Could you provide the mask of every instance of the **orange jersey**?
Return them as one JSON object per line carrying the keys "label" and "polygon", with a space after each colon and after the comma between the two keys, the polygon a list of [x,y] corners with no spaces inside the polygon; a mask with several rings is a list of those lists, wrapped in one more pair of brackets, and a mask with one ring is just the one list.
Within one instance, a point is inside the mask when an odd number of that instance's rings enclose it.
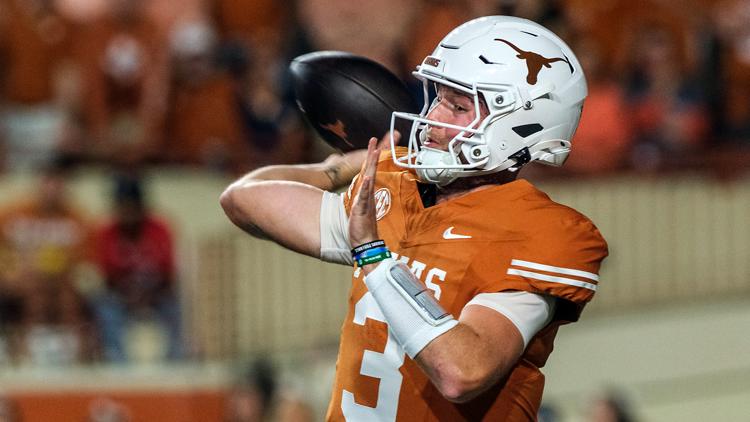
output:
{"label": "orange jersey", "polygon": [[33,274],[46,277],[65,279],[71,275],[76,265],[90,257],[91,249],[91,231],[89,223],[75,210],[68,208],[52,211],[45,211],[35,200],[12,206],[0,211],[0,247],[11,254],[0,272],[0,277],[7,271],[16,270],[18,265],[22,265]]}
{"label": "orange jersey", "polygon": [[[481,293],[519,290],[559,297],[553,322],[531,339],[521,358],[505,379],[472,401],[458,405],[446,400],[388,332],[388,326],[377,304],[365,286],[361,271],[354,270],[348,314],[343,325],[334,387],[327,415],[327,420],[372,421],[518,421],[535,420],[542,396],[544,377],[540,371],[552,349],[552,345],[559,324],[575,321],[583,307],[592,297],[597,287],[599,266],[607,254],[607,244],[593,223],[575,210],[556,203],[524,179],[472,192],[428,208],[423,207],[414,175],[394,165],[385,153],[379,162],[375,190],[379,234],[397,259],[409,266],[414,274],[431,290],[444,308],[456,318],[471,299]],[[359,185],[356,178],[343,202],[349,211]]]}

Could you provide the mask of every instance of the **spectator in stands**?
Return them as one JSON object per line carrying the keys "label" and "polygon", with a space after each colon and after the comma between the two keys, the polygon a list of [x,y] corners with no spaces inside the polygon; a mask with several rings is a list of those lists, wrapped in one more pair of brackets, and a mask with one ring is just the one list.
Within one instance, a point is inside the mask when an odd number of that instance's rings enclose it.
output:
{"label": "spectator in stands", "polygon": [[85,159],[132,163],[142,161],[153,150],[155,139],[164,117],[167,71],[162,39],[158,29],[146,16],[143,0],[110,0],[108,12],[86,28],[81,47],[86,53],[83,58],[82,73],[83,94],[84,98],[82,114],[83,140],[77,139],[66,146],[67,152]]}
{"label": "spectator in stands", "polygon": [[235,67],[233,74],[244,137],[250,146],[255,158],[253,165],[258,166],[282,163],[298,163],[309,159],[308,152],[310,145],[310,139],[306,134],[291,93],[291,89],[286,78],[289,59],[286,55],[286,37],[277,31],[258,32],[247,45],[245,66]]}
{"label": "spectator in stands", "polygon": [[169,44],[171,60],[170,90],[167,116],[163,138],[162,152],[168,163],[201,166],[221,171],[233,170],[238,171],[249,166],[254,158],[242,131],[239,109],[231,78],[217,66],[216,55],[217,37],[212,27],[206,22],[187,22],[176,26],[170,36]]}
{"label": "spectator in stands", "polygon": [[91,227],[82,214],[71,205],[66,190],[69,175],[63,164],[56,163],[47,168],[42,177],[40,185],[33,197],[8,206],[0,212],[0,241],[3,251],[3,262],[0,266],[0,289],[10,309],[6,308],[18,322],[17,326],[9,328],[19,334],[10,338],[20,341],[10,348],[24,355],[20,358],[39,363],[71,363],[90,356],[92,347],[87,341],[90,337],[84,306],[77,287],[77,282],[89,264]]}
{"label": "spectator in stands", "polygon": [[712,19],[718,40],[717,53],[710,58],[720,65],[716,75],[715,88],[716,101],[715,105],[717,120],[717,132],[727,141],[746,145],[750,144],[750,79],[750,26],[746,25],[750,18],[750,3],[742,0],[724,0],[710,2],[710,15]]}
{"label": "spectator in stands", "polygon": [[227,68],[222,68],[217,60],[218,38],[212,27],[206,23],[192,22],[177,26],[171,37],[172,67],[171,91],[163,150],[168,162],[201,166],[216,170],[238,172],[264,165],[282,162],[295,163],[305,159],[307,138],[293,105],[285,95],[282,77],[287,67],[281,52],[283,43],[276,32],[269,32],[251,41],[235,44],[232,59],[223,61]]}
{"label": "spectator in stands", "polygon": [[52,159],[59,140],[59,133],[64,123],[63,90],[62,85],[65,78],[61,77],[69,67],[69,42],[75,26],[57,10],[56,1],[0,0],[0,130],[5,132],[0,138],[4,143],[5,157],[0,163],[0,169],[6,167],[13,169],[34,169],[44,166]]}
{"label": "spectator in stands", "polygon": [[588,422],[634,422],[637,420],[634,415],[634,411],[631,405],[623,393],[616,391],[606,391],[600,396],[594,399],[590,404],[588,411]]}
{"label": "spectator in stands", "polygon": [[579,41],[574,49],[578,56],[587,78],[589,92],[579,125],[574,137],[574,145],[565,167],[566,171],[578,174],[589,174],[609,172],[625,167],[628,163],[626,159],[632,146],[632,127],[625,93],[622,87],[611,75],[604,62],[600,47],[595,39],[584,38]]}
{"label": "spectator in stands", "polygon": [[434,0],[427,0],[422,2],[414,19],[416,24],[409,25],[407,34],[401,38],[402,60],[402,66],[400,70],[400,75],[420,107],[424,104],[423,87],[421,82],[409,74],[429,55],[447,33],[462,23],[471,19],[467,5],[465,1]]}
{"label": "spectator in stands", "polygon": [[95,313],[104,345],[105,356],[109,361],[122,362],[128,359],[124,342],[124,337],[129,326],[140,319],[156,320],[162,326],[168,340],[167,359],[179,359],[183,354],[175,270],[172,232],[166,223],[152,214],[146,203],[140,180],[132,176],[119,176],[115,182],[113,219],[99,230],[97,247],[98,263],[105,280],[106,288],[93,299]]}
{"label": "spectator in stands", "polygon": [[667,28],[662,26],[647,24],[638,30],[630,52],[627,86],[634,122],[634,135],[636,144],[632,160],[636,167],[645,168],[662,166],[665,159],[673,161],[701,146],[706,139],[708,123],[704,97],[699,85],[692,80],[689,74],[689,66],[682,57],[676,35]]}
{"label": "spectator in stands", "polygon": [[[266,420],[271,411],[277,388],[277,378],[276,371],[268,360],[261,358],[254,362],[238,381],[228,399],[224,418],[225,422],[258,422]],[[286,420],[279,417],[278,420]]]}
{"label": "spectator in stands", "polygon": [[[397,0],[383,0],[376,2],[354,2],[346,0],[300,0],[298,4],[300,20],[315,50],[341,50],[368,57],[382,64],[393,71],[397,71],[401,43],[414,21],[420,2],[404,2]],[[421,18],[418,23],[422,23]]]}

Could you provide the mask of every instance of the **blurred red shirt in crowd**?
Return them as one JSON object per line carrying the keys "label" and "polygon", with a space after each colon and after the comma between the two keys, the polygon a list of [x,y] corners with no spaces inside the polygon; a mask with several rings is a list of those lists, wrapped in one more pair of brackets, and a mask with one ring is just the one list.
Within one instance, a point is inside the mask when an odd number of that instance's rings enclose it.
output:
{"label": "blurred red shirt in crowd", "polygon": [[174,279],[175,269],[172,233],[167,223],[151,215],[136,216],[139,211],[131,209],[129,205],[121,205],[117,212],[119,217],[104,225],[99,231],[97,246],[98,263],[109,288],[123,295],[130,306],[150,305],[154,294],[165,289],[171,289]]}

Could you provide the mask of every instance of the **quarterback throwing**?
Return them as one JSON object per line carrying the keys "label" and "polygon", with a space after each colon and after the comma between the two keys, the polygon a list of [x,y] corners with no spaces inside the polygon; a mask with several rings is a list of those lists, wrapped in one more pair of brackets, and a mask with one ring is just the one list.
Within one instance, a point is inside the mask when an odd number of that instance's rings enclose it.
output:
{"label": "quarterback throwing", "polygon": [[[330,421],[535,421],[545,382],[541,373],[560,325],[577,321],[582,310],[597,290],[600,264],[607,255],[607,244],[591,221],[573,209],[553,202],[548,196],[517,175],[523,166],[533,161],[558,166],[565,163],[588,89],[581,67],[571,49],[549,30],[531,21],[513,17],[493,16],[472,20],[451,31],[413,74],[424,83],[425,100],[433,88],[436,98],[418,114],[394,112],[392,128],[400,118],[412,122],[409,134],[392,131],[379,142],[373,137],[368,149],[336,155],[319,164],[260,168],[229,185],[220,201],[230,220],[250,234],[272,240],[292,250],[330,262],[354,266],[348,313],[343,325],[335,382],[327,416]],[[408,136],[407,147],[396,147],[400,136]],[[331,193],[349,184],[344,194]]]}

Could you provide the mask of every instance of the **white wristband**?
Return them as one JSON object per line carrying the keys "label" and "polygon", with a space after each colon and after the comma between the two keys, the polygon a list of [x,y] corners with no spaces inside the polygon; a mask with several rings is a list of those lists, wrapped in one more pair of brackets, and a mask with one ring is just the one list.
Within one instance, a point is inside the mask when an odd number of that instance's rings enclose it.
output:
{"label": "white wristband", "polygon": [[392,333],[409,357],[413,358],[433,340],[446,332],[458,324],[451,314],[447,313],[434,298],[431,293],[408,269],[404,264],[392,259],[387,259],[380,262],[377,268],[365,277],[365,282],[370,292],[381,309]]}

